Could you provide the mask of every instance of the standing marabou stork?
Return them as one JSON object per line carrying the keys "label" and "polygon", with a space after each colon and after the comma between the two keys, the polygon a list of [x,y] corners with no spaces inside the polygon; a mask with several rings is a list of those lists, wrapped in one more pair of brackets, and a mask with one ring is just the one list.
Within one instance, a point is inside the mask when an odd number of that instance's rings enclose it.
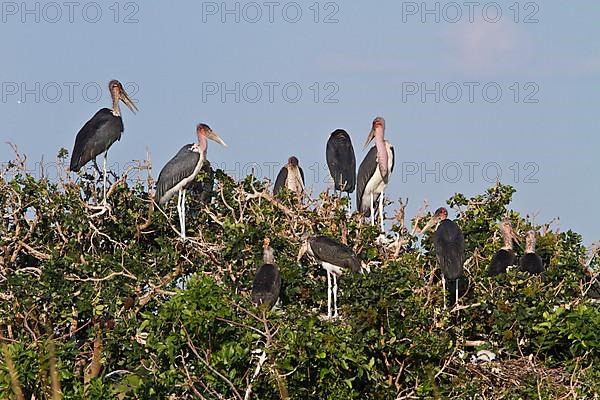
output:
{"label": "standing marabou stork", "polygon": [[122,85],[118,80],[111,80],[109,83],[109,89],[112,99],[113,109],[103,108],[96,113],[80,130],[77,135],[70,162],[70,171],[77,172],[86,164],[92,159],[95,167],[99,172],[95,157],[104,152],[103,173],[103,182],[104,186],[103,193],[103,203],[106,204],[106,162],[108,149],[115,141],[119,140],[124,129],[119,102],[121,101],[135,114],[138,108],[129,97]]}
{"label": "standing marabou stork", "polygon": [[521,257],[520,262],[520,266],[522,271],[528,272],[532,274],[542,274],[545,270],[542,259],[535,253],[536,237],[536,231],[531,230],[526,233],[526,243],[525,254]]}
{"label": "standing marabou stork", "polygon": [[186,188],[189,183],[193,182],[195,178],[201,170],[206,159],[207,145],[207,138],[227,147],[226,143],[206,124],[201,123],[197,125],[197,132],[198,142],[193,144],[188,144],[182,147],[178,153],[164,166],[159,175],[156,187],[155,201],[160,205],[164,205],[177,191],[178,195],[178,201],[177,206],[181,231],[180,234],[184,241],[186,237],[185,222],[185,206]]}
{"label": "standing marabou stork", "polygon": [[499,274],[506,273],[507,267],[512,266],[516,264],[516,259],[513,247],[513,242],[518,242],[518,238],[514,231],[510,220],[507,218],[500,222],[499,227],[503,237],[504,245],[501,249],[496,252],[492,259],[487,271],[489,276],[493,276]]}
{"label": "standing marabou stork", "polygon": [[454,305],[458,300],[459,278],[463,276],[464,248],[465,244],[463,234],[459,226],[453,221],[448,219],[448,213],[444,206],[435,211],[433,216],[423,229],[422,232],[424,232],[433,226],[437,226],[433,239],[434,246],[439,264],[442,272],[442,280],[444,292],[444,308],[445,306],[446,279],[450,285],[455,285],[454,294],[455,292]]}
{"label": "standing marabou stork", "polygon": [[337,191],[351,193],[355,190],[356,182],[356,161],[353,146],[350,137],[346,131],[341,129],[337,129],[331,134],[326,147],[326,158],[329,170],[334,182],[334,189]]}
{"label": "standing marabou stork", "polygon": [[374,138],[376,145],[372,147],[359,167],[357,178],[357,210],[366,217],[371,216],[371,224],[375,224],[374,214],[375,212],[374,205],[379,199],[379,205],[378,209],[381,228],[382,233],[384,230],[384,220],[383,209],[384,191],[389,181],[390,174],[393,172],[394,164],[394,150],[392,145],[384,139],[385,125],[385,121],[381,116],[374,119],[371,130],[364,147],[366,148]]}
{"label": "standing marabou stork", "polygon": [[263,246],[263,260],[264,264],[258,269],[253,282],[251,298],[253,302],[259,306],[263,306],[268,310],[272,308],[278,300],[281,286],[281,276],[279,270],[274,261],[274,254],[273,249],[269,246],[270,242],[268,238],[265,238]]}
{"label": "standing marabou stork", "polygon": [[288,160],[288,163],[283,167],[281,169],[276,179],[273,191],[273,195],[277,195],[281,191],[284,186],[299,196],[301,196],[304,190],[305,185],[303,169],[299,165],[299,161],[295,156],[291,156]]}
{"label": "standing marabou stork", "polygon": [[[326,236],[315,236],[311,237],[307,236],[299,251],[297,260],[299,262],[305,253],[315,258],[327,272],[328,292],[328,311],[327,318],[329,319],[338,317],[337,300],[337,277],[341,275],[344,271],[351,271],[357,273],[362,273],[362,270],[367,268],[364,265],[349,247],[333,239]],[[331,298],[333,293],[333,298],[334,310],[333,315],[331,309]],[[332,288],[332,278],[333,280],[333,291]]]}

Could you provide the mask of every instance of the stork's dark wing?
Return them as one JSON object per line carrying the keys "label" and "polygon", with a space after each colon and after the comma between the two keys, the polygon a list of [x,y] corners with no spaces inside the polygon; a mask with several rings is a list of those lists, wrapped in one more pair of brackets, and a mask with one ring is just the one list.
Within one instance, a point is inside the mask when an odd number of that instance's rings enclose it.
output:
{"label": "stork's dark wing", "polygon": [[273,195],[277,195],[286,184],[287,177],[288,175],[288,171],[286,166],[285,166],[283,167],[282,167],[276,179],[273,191]]}
{"label": "stork's dark wing", "polygon": [[[368,182],[374,174],[377,167],[377,150],[375,145],[369,151],[360,166],[358,172],[356,181],[357,199],[357,209],[367,217],[370,216],[370,200],[364,193]],[[375,204],[377,199],[374,199]]]}
{"label": "stork's dark wing", "polygon": [[100,154],[106,152],[113,143],[121,138],[121,134],[124,129],[122,118],[114,116],[109,108],[103,108],[96,113],[80,130],[77,135],[70,162],[70,171],[78,172],[88,162]]}
{"label": "stork's dark wing", "polygon": [[345,191],[349,193],[354,191],[356,184],[356,160],[354,150],[350,138],[346,132],[336,133],[332,134],[327,143],[326,152],[326,157],[329,170],[334,182],[334,186],[336,190]]}
{"label": "stork's dark wing", "polygon": [[162,205],[168,201],[174,193],[166,193],[184,179],[192,175],[200,159],[200,154],[190,150],[193,145],[191,144],[187,144],[181,148],[177,154],[164,166],[159,175],[156,187],[155,201]]}
{"label": "stork's dark wing", "polygon": [[361,272],[361,262],[351,249],[347,246],[327,236],[317,236],[310,239],[310,243],[311,249],[315,257],[320,260],[341,267],[350,269],[354,272]]}
{"label": "stork's dark wing", "polygon": [[392,163],[390,171],[390,175],[393,172],[395,163],[395,154],[394,147],[392,146],[390,146],[390,148],[392,155]]}
{"label": "stork's dark wing", "polygon": [[538,255],[534,253],[525,253],[521,258],[520,263],[522,272],[523,270],[532,274],[542,274],[545,270],[542,259]]}
{"label": "stork's dark wing", "polygon": [[253,283],[251,296],[254,303],[259,304],[257,305],[263,304],[269,308],[270,308],[276,303],[279,296],[281,285],[281,277],[277,266],[270,264],[264,264],[258,269]]}
{"label": "stork's dark wing", "polygon": [[302,181],[302,186],[305,187],[305,178],[304,173],[302,168],[298,166],[299,171]]}
{"label": "stork's dark wing", "polygon": [[494,276],[500,274],[505,273],[508,266],[515,265],[516,261],[514,251],[505,249],[501,249],[495,253],[488,268],[487,272],[489,276]]}
{"label": "stork's dark wing", "polygon": [[459,227],[454,221],[448,220],[443,220],[440,224],[434,235],[433,241],[440,267],[446,279],[453,280],[463,275],[464,243],[464,238],[462,232]]}

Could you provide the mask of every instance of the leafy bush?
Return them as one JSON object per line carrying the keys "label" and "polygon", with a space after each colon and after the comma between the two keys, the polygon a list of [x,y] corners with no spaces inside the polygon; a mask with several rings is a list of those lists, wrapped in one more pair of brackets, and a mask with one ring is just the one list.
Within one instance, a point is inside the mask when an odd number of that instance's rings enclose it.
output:
{"label": "leafy bush", "polygon": [[[347,200],[323,194],[306,205],[285,193],[277,201],[266,190],[267,185],[250,176],[238,183],[220,171],[215,172],[216,183],[210,195],[192,192],[188,202],[188,241],[182,244],[177,235],[175,204],[159,211],[148,192],[152,179],[131,179],[129,174],[146,174],[148,166],[142,165],[112,183],[109,192],[110,211],[97,209],[99,188],[91,175],[72,182],[64,171],[57,183],[27,175],[19,158],[2,174],[0,192],[3,216],[0,228],[0,335],[0,398],[171,398],[344,399],[447,398],[511,398],[552,397],[569,394],[590,398],[599,391],[600,315],[598,305],[584,295],[589,281],[584,265],[587,253],[580,236],[573,232],[556,232],[548,225],[538,226],[508,208],[515,189],[499,184],[472,199],[456,193],[447,203],[457,210],[466,241],[466,290],[457,307],[446,310],[430,232],[421,241],[414,235],[427,219],[423,214],[415,218],[413,229],[404,225],[402,207],[391,230],[400,234],[389,244],[380,244],[377,228],[363,224],[358,215],[346,213]],[[342,319],[325,322],[326,284],[324,272],[308,261],[295,261],[304,232],[326,234],[345,241],[372,268],[369,274],[344,275],[338,280]],[[485,272],[494,252],[502,246],[496,222],[508,214],[520,235],[532,228],[539,232],[538,251],[547,266],[544,278],[513,270],[492,278]],[[249,297],[253,276],[261,262],[263,238],[269,237],[284,281],[279,306],[268,313],[255,307]],[[492,362],[473,361],[479,350],[492,351],[497,358]]]}

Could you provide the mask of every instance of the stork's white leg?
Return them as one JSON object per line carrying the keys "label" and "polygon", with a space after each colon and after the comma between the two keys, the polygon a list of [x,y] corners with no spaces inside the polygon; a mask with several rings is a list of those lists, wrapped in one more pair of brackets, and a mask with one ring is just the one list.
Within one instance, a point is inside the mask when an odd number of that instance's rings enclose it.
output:
{"label": "stork's white leg", "polygon": [[103,164],[103,203],[106,203],[107,201],[106,196],[107,192],[106,188],[107,182],[107,165],[106,167],[107,161],[107,152],[104,153]]}
{"label": "stork's white leg", "polygon": [[337,300],[337,292],[338,288],[337,283],[337,277],[334,273],[333,275],[333,294],[334,312],[333,317],[336,318],[338,317]]}
{"label": "stork's white leg", "polygon": [[327,314],[328,318],[331,318],[332,313],[331,312],[331,295],[332,297],[331,288],[331,275],[329,271],[327,271],[328,292],[328,312]]}
{"label": "stork's white leg", "polygon": [[443,306],[445,310],[446,308],[446,285],[445,278],[442,274],[443,295]]}
{"label": "stork's white leg", "polygon": [[371,220],[371,225],[373,225],[375,224],[374,215],[374,201],[373,194],[371,191],[370,198],[370,202]]}
{"label": "stork's white leg", "polygon": [[180,228],[180,237],[183,239],[185,236],[182,217],[183,216],[182,205],[182,199],[183,195],[182,190],[178,191],[178,196],[177,207],[179,220]]}
{"label": "stork's white leg", "polygon": [[458,291],[459,282],[457,278],[454,282],[455,282],[455,288],[456,286],[455,293],[455,300],[454,305],[457,305],[458,303],[458,298],[459,289]]}
{"label": "stork's white leg", "polygon": [[185,241],[186,235],[186,219],[185,221],[186,215],[186,204],[185,206],[186,200],[186,191],[184,188],[182,191],[182,236]]}
{"label": "stork's white leg", "polygon": [[384,193],[383,191],[380,195],[379,200],[379,211],[378,209],[380,222],[381,231],[382,233],[385,232],[384,225],[384,214],[383,205]]}

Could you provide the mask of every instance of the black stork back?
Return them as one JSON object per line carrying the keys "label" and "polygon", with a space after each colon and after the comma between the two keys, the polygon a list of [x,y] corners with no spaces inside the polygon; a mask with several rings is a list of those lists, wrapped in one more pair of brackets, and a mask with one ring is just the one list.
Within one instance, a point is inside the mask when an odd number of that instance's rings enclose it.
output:
{"label": "black stork back", "polygon": [[528,272],[532,274],[542,274],[545,270],[542,259],[538,255],[534,253],[525,253],[520,260],[520,266],[522,271]]}
{"label": "black stork back", "polygon": [[94,159],[99,155],[106,152],[114,142],[120,140],[124,127],[121,116],[114,116],[111,109],[103,108],[96,113],[80,130],[77,135],[70,162],[70,170],[77,173],[85,164]]}
{"label": "black stork back", "polygon": [[315,236],[309,240],[310,246],[314,257],[321,261],[329,263],[344,269],[350,270],[353,272],[358,273],[362,270],[360,261],[353,251],[347,246],[327,236]]}
{"label": "black stork back", "polygon": [[506,273],[507,267],[511,266],[516,264],[516,258],[513,250],[505,249],[501,249],[495,253],[488,268],[487,272],[489,276],[493,276],[501,274]]}
{"label": "black stork back", "polygon": [[434,235],[433,241],[440,267],[444,276],[448,280],[455,280],[463,275],[464,247],[464,239],[463,234],[459,226],[453,220],[445,219],[439,225]]}
{"label": "black stork back", "polygon": [[326,150],[326,158],[329,170],[334,182],[334,186],[335,190],[343,191],[351,194],[355,189],[356,183],[356,159],[352,143],[350,137],[346,131],[341,129],[336,129],[331,135],[327,143]]}
{"label": "black stork back", "polygon": [[273,307],[279,297],[281,286],[281,275],[276,265],[272,264],[263,264],[258,270],[254,279],[252,289],[252,300],[255,304],[264,306],[268,309]]}

